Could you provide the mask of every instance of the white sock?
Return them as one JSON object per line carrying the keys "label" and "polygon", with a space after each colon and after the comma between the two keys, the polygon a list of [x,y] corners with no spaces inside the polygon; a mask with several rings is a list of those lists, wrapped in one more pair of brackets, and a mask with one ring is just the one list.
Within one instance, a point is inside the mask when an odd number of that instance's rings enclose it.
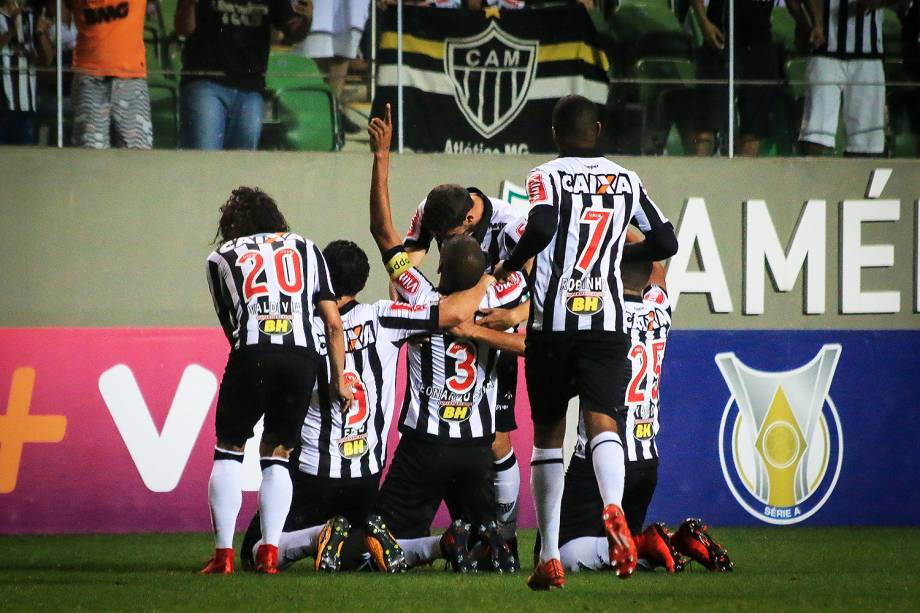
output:
{"label": "white sock", "polygon": [[293,562],[310,557],[315,557],[318,537],[324,526],[325,525],[319,525],[300,530],[282,533],[278,544],[279,554],[279,558]]}
{"label": "white sock", "polygon": [[625,480],[625,460],[623,446],[618,434],[610,430],[596,435],[589,444],[593,466],[601,497],[605,506],[611,503],[621,507]]}
{"label": "white sock", "polygon": [[609,567],[609,550],[606,538],[590,537],[579,537],[568,542],[560,548],[561,560],[565,571],[577,572],[582,569],[595,570],[602,570]]}
{"label": "white sock", "polygon": [[263,543],[278,546],[285,521],[290,509],[293,488],[286,460],[277,457],[261,459],[262,469],[262,480],[259,492],[259,506],[262,536]]}
{"label": "white sock", "polygon": [[208,497],[215,540],[215,547],[219,549],[232,548],[237,518],[242,502],[242,490],[241,481],[243,453],[224,450],[219,448],[215,448],[215,457],[208,485]]}
{"label": "white sock", "polygon": [[494,483],[496,499],[498,506],[498,525],[501,536],[506,540],[515,537],[516,533],[518,510],[518,500],[520,485],[520,470],[514,452],[512,451],[503,458],[495,462],[495,479]]}
{"label": "white sock", "polygon": [[409,566],[414,567],[424,564],[428,564],[443,557],[440,546],[440,537],[437,536],[409,539],[398,539],[398,543],[404,552]]}
{"label": "white sock", "polygon": [[563,453],[561,448],[545,449],[534,447],[531,464],[531,486],[536,510],[537,520],[542,542],[540,562],[559,557],[558,539],[559,533],[561,505],[564,485],[564,476]]}

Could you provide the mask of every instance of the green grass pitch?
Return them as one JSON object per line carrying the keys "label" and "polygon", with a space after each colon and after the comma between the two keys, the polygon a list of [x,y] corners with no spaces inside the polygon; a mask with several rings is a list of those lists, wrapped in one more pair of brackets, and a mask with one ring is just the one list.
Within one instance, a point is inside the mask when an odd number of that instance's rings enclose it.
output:
{"label": "green grass pitch", "polygon": [[[422,612],[427,611],[477,612],[583,611],[784,610],[917,610],[920,593],[920,576],[915,565],[920,547],[920,528],[793,528],[713,529],[714,535],[728,548],[737,567],[733,573],[709,573],[694,563],[691,572],[669,577],[662,569],[621,582],[610,573],[570,573],[565,590],[533,594],[523,582],[530,565],[525,554],[525,570],[517,576],[477,575],[457,576],[443,570],[442,564],[395,577],[368,573],[325,576],[314,574],[306,562],[277,577],[256,576],[239,572],[231,577],[195,575],[210,553],[209,534],[0,537],[0,610],[201,610],[234,611],[261,610]],[[534,531],[521,532],[522,553],[530,550]]]}

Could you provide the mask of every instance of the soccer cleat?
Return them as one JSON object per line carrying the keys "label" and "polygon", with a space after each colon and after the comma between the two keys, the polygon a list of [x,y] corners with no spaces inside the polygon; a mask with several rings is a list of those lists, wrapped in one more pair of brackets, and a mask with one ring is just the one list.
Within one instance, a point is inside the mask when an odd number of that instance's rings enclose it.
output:
{"label": "soccer cleat", "polygon": [[555,558],[537,564],[532,575],[527,578],[527,584],[530,589],[537,591],[548,590],[555,588],[564,588],[565,580],[565,574],[560,560]]}
{"label": "soccer cleat", "polygon": [[325,572],[337,572],[341,566],[341,552],[345,541],[348,537],[351,526],[347,519],[341,516],[336,516],[329,520],[323,527],[318,538],[317,553],[315,559],[315,570]]}
{"label": "soccer cleat", "polygon": [[611,504],[605,507],[602,514],[602,519],[605,533],[608,543],[610,563],[618,577],[622,579],[627,579],[633,575],[636,569],[637,563],[636,545],[631,535],[622,510],[619,506]]}
{"label": "soccer cleat", "polygon": [[479,533],[480,544],[476,547],[481,548],[481,555],[476,558],[486,560],[486,568],[481,568],[488,571],[514,573],[520,571],[520,564],[516,556],[514,556],[508,544],[500,534],[496,522],[492,521],[486,526],[480,526]]}
{"label": "soccer cleat", "polygon": [[683,561],[671,543],[670,538],[663,524],[659,523],[654,523],[649,526],[639,535],[635,537],[638,557],[648,563],[651,570],[662,565],[670,574],[683,570]]}
{"label": "soccer cleat", "polygon": [[256,557],[255,572],[263,574],[279,574],[278,563],[278,550],[277,546],[267,544],[263,544],[258,547]]}
{"label": "soccer cleat", "polygon": [[678,552],[687,556],[701,564],[711,571],[731,571],[734,566],[730,559],[727,551],[711,537],[708,531],[708,527],[704,525],[700,519],[688,518],[679,526],[678,530],[671,535],[671,543]]}
{"label": "soccer cleat", "polygon": [[219,548],[215,550],[215,555],[200,572],[200,574],[223,574],[225,575],[232,574],[234,570],[234,550],[230,548],[221,549]]}
{"label": "soccer cleat", "polygon": [[368,517],[366,524],[365,544],[372,559],[380,572],[395,573],[408,571],[408,565],[405,555],[395,538],[385,525],[381,517],[375,514]]}
{"label": "soccer cleat", "polygon": [[474,572],[477,568],[470,558],[469,546],[470,542],[470,526],[461,519],[453,521],[446,531],[442,535],[440,541],[440,549],[442,554],[454,571],[460,573]]}

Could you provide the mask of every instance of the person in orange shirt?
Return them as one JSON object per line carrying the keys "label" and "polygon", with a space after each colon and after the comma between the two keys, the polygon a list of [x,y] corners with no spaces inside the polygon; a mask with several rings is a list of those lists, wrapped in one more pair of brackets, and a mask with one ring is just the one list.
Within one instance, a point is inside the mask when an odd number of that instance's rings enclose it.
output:
{"label": "person in orange shirt", "polygon": [[143,32],[147,0],[70,0],[78,31],[77,41],[73,56],[74,77],[72,90],[74,121],[74,145],[92,148],[108,148],[113,143],[120,147],[150,149],[153,143]]}

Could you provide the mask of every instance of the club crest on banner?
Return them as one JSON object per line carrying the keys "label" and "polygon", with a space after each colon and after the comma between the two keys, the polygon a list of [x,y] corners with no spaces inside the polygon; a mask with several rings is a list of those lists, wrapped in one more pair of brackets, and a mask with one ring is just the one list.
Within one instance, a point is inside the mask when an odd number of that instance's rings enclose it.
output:
{"label": "club crest on banner", "polygon": [[773,524],[793,524],[803,521],[817,512],[831,495],[839,477],[843,456],[843,433],[839,416],[828,392],[843,348],[837,344],[825,345],[808,364],[792,370],[777,372],[755,370],[741,362],[734,353],[717,353],[715,360],[732,395],[723,412],[719,434],[720,460],[724,477],[734,497],[747,512],[762,521]]}
{"label": "club crest on banner", "polygon": [[485,138],[490,138],[499,133],[517,117],[527,102],[529,91],[535,76],[537,64],[538,41],[521,39],[511,35],[501,29],[493,19],[486,29],[474,36],[463,38],[449,38],[445,39],[444,68],[454,87],[456,103],[472,127]]}

